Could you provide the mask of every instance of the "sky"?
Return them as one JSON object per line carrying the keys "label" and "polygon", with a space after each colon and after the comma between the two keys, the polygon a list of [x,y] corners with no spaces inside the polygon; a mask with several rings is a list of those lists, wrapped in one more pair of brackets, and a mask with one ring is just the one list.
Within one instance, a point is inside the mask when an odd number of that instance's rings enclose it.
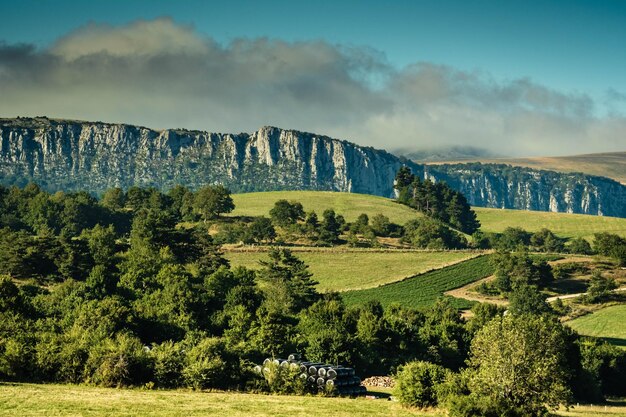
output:
{"label": "sky", "polygon": [[418,150],[451,146],[472,146],[503,156],[561,155],[626,150],[626,0],[516,1],[370,1],[177,1],[149,0],[70,1],[0,0],[0,117],[37,116],[129,123],[156,128],[184,128],[223,132],[252,132],[265,125],[313,132],[387,150]]}

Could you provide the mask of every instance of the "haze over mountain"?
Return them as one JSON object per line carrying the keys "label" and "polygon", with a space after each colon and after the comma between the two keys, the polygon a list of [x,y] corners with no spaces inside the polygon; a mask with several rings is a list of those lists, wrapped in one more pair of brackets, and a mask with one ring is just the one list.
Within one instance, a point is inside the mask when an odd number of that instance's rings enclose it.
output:
{"label": "haze over mountain", "polygon": [[418,162],[440,164],[446,163],[475,162],[498,164],[509,164],[515,166],[526,167],[563,172],[580,172],[591,175],[604,176],[626,184],[626,152],[602,153],[552,157],[507,158],[482,155],[471,155],[467,153],[443,153],[435,154],[428,152],[416,153],[405,156]]}

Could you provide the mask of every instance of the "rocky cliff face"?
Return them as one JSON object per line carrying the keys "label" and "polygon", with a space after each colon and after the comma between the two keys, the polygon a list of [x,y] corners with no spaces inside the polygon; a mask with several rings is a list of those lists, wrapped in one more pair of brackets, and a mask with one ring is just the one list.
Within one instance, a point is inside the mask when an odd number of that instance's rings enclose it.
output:
{"label": "rocky cliff face", "polygon": [[467,196],[470,203],[479,206],[572,212],[626,217],[626,187],[608,179],[577,174],[562,174],[519,168],[474,164],[425,167],[397,157],[386,152],[315,134],[265,127],[254,133],[224,134],[182,130],[157,131],[142,127],[94,122],[61,121],[44,118],[20,118],[16,119],[0,119],[0,183],[23,185],[32,180],[51,191],[80,189],[100,192],[110,187],[149,186],[165,189],[181,184],[194,188],[207,184],[223,183],[235,192],[288,189],[329,190],[393,196],[393,180],[398,169],[405,163],[418,175],[437,180],[444,180]]}
{"label": "rocky cliff face", "polygon": [[618,182],[604,177],[591,176],[578,173],[561,173],[497,164],[470,163],[433,166],[425,166],[423,173],[424,177],[437,181],[445,181],[453,188],[463,193],[471,204],[475,206],[589,214],[626,217],[626,187]]}
{"label": "rocky cliff face", "polygon": [[98,192],[114,186],[127,187],[132,185],[151,186],[167,189],[179,183],[195,188],[205,184],[221,183],[236,191],[292,189],[327,190],[344,191],[389,196],[393,196],[393,179],[402,162],[389,153],[314,134],[264,127],[252,134],[222,134],[182,130],[157,131],[141,127],[100,123],[21,118],[17,119],[0,119],[0,173],[4,184],[38,182],[50,190],[65,189],[85,189]]}

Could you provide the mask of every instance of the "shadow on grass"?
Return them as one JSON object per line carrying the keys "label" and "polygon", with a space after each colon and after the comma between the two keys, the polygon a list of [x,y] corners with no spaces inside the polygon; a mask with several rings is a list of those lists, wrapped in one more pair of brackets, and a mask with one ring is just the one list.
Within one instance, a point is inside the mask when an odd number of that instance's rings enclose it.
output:
{"label": "shadow on grass", "polygon": [[603,340],[613,345],[622,347],[626,347],[626,339],[621,338],[605,337],[600,337],[599,339]]}

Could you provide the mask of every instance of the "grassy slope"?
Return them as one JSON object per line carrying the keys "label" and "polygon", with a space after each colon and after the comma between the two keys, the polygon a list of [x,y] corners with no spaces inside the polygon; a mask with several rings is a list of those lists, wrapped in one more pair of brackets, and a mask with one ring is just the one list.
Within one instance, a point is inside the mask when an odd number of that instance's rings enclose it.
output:
{"label": "grassy slope", "polygon": [[579,237],[592,238],[594,233],[606,231],[626,236],[626,219],[611,217],[533,211],[517,210],[508,210],[474,207],[482,226],[482,230],[486,232],[501,232],[507,227],[520,227],[528,231],[534,232],[544,227],[549,229],[559,236],[564,237]]}
{"label": "grassy slope", "polygon": [[[493,274],[493,269],[490,264],[488,256],[483,256],[444,268],[413,277],[397,282],[370,289],[344,292],[342,295],[347,304],[359,304],[374,300],[379,300],[384,307],[396,302],[408,307],[419,308],[427,307],[433,303],[447,291],[457,288]],[[471,302],[462,299],[450,298],[453,304],[459,308],[470,308]]]}
{"label": "grassy slope", "polygon": [[599,337],[619,346],[626,347],[626,304],[616,305],[604,308],[593,313],[568,322],[568,325],[581,334],[590,336]]}
{"label": "grassy slope", "polygon": [[209,393],[177,390],[169,391],[153,391],[130,389],[111,389],[82,386],[21,384],[16,385],[0,384],[0,416],[126,416],[183,417],[206,416],[255,417],[284,416],[320,417],[337,416],[341,417],[378,416],[418,416],[427,414],[403,409],[399,404],[382,400],[374,401],[364,399],[322,398],[318,397],[274,396],[223,392]]}
{"label": "grassy slope", "polygon": [[[315,280],[319,281],[318,290],[323,291],[341,291],[374,287],[399,280],[472,257],[475,253],[465,252],[417,252],[391,251],[383,252],[355,249],[334,251],[330,249],[310,252],[293,252],[308,265]],[[259,268],[259,259],[267,259],[267,254],[260,252],[226,252],[226,256],[233,266],[245,266],[251,268]]]}
{"label": "grassy slope", "polygon": [[[232,214],[236,216],[245,215],[254,216],[263,215],[267,216],[274,203],[279,199],[296,200],[301,202],[307,211],[314,210],[320,215],[327,208],[334,208],[337,213],[343,214],[347,221],[354,221],[359,214],[365,212],[371,217],[378,213],[384,213],[392,221],[398,224],[403,224],[421,214],[392,200],[381,197],[359,194],[307,191],[282,191],[276,192],[237,194],[233,196],[236,207]],[[534,211],[493,209],[474,207],[484,231],[493,232],[501,232],[507,227],[521,227],[529,231],[536,231],[544,227],[549,228],[558,235],[564,237],[581,237],[592,238],[593,234],[597,232],[606,231],[626,236],[626,219],[608,217]]]}
{"label": "grassy slope", "polygon": [[397,203],[387,198],[361,194],[318,191],[274,191],[272,192],[265,192],[238,194],[232,195],[236,209],[230,214],[236,216],[269,216],[269,212],[276,201],[282,199],[299,201],[303,206],[305,211],[315,210],[320,218],[325,209],[333,208],[337,214],[341,214],[349,222],[355,221],[359,214],[366,213],[370,218],[377,214],[384,213],[393,223],[402,224],[422,214],[410,208]]}
{"label": "grassy slope", "polygon": [[[449,161],[446,163],[460,163],[471,162],[494,163],[548,170],[560,172],[582,172],[588,174],[609,177],[626,185],[626,152],[614,152],[612,153],[603,153],[556,157],[507,158],[497,159],[483,159],[456,161]],[[437,162],[433,164],[440,164],[445,162]]]}

